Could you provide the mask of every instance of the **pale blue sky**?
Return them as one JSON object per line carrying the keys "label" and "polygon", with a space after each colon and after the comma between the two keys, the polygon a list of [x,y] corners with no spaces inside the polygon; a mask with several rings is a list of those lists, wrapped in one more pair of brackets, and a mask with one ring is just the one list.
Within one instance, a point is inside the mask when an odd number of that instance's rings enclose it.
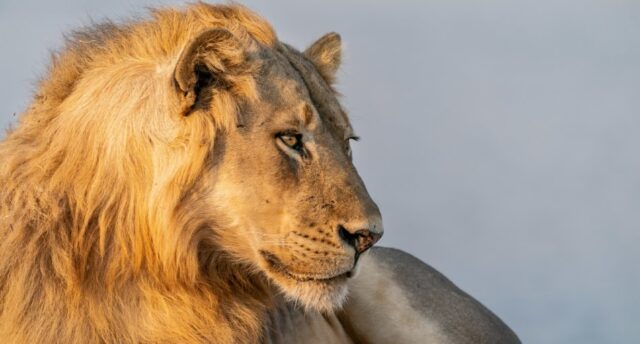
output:
{"label": "pale blue sky", "polygon": [[[405,249],[430,263],[501,316],[527,343],[638,343],[640,339],[640,248],[640,2],[633,0],[505,0],[345,1],[329,0],[313,2],[272,0],[243,2],[271,20],[281,39],[301,48],[329,30],[342,33],[346,56],[338,84],[361,141],[354,145],[355,161],[370,191],[383,211],[386,232],[381,244]],[[159,2],[127,0],[97,1],[12,1],[0,0],[0,76],[0,125],[5,128],[26,106],[35,81],[44,69],[49,50],[59,47],[63,32],[101,18],[122,18]]]}

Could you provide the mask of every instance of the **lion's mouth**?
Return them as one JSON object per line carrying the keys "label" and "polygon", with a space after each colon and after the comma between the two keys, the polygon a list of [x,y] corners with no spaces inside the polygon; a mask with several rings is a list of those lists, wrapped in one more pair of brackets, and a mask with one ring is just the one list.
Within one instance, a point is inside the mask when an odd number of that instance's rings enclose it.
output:
{"label": "lion's mouth", "polygon": [[336,275],[328,276],[323,276],[315,275],[317,276],[305,275],[297,274],[292,272],[281,262],[279,258],[272,253],[265,251],[260,251],[260,253],[265,260],[273,271],[285,276],[291,279],[301,282],[322,282],[327,283],[337,281],[345,280],[348,278],[352,277],[352,270],[347,271]]}

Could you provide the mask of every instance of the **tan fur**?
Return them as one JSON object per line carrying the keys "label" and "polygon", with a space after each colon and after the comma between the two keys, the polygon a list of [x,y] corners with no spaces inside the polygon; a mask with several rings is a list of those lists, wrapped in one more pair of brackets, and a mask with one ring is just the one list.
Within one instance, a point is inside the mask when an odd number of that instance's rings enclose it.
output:
{"label": "tan fur", "polygon": [[[58,53],[16,129],[0,144],[0,220],[0,339],[12,343],[146,343],[259,342],[268,310],[274,306],[276,292],[311,309],[328,312],[340,306],[347,292],[344,274],[355,266],[354,248],[344,243],[336,231],[340,225],[352,232],[366,227],[381,234],[380,216],[353,167],[345,147],[353,131],[329,84],[338,65],[327,66],[313,56],[334,56],[338,48],[331,43],[329,53],[318,47],[307,57],[279,42],[269,24],[241,6],[215,6],[199,3],[182,10],[166,9],[152,11],[151,18],[122,24],[102,24],[71,35],[65,49]],[[196,59],[215,74],[215,82],[198,93],[193,84],[176,81],[177,70],[186,64],[180,57],[207,30],[222,29],[230,33],[235,43],[200,47]],[[278,146],[274,133],[291,127],[304,134],[310,157],[304,159]]]}
{"label": "tan fur", "polygon": [[305,55],[315,64],[323,78],[330,83],[335,82],[335,74],[340,65],[342,60],[341,45],[341,37],[336,33],[328,33],[320,38],[305,50]]}

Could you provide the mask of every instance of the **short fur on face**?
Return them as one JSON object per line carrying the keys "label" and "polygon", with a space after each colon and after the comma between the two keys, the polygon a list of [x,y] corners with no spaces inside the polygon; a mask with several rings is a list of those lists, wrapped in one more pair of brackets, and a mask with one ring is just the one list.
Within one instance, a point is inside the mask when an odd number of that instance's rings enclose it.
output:
{"label": "short fur on face", "polygon": [[[331,311],[341,304],[347,292],[345,281],[357,262],[356,248],[343,237],[364,229],[382,233],[380,214],[351,163],[348,141],[354,134],[331,86],[340,60],[339,36],[330,33],[302,53],[278,41],[269,23],[241,6],[215,6],[199,3],[182,10],[166,9],[152,11],[151,18],[117,25],[108,23],[74,33],[53,62],[27,111],[0,146],[0,183],[4,188],[0,196],[0,336],[11,342],[255,342],[260,336],[264,311],[270,307],[275,290],[310,308]],[[301,142],[301,151],[288,145],[291,135]]]}

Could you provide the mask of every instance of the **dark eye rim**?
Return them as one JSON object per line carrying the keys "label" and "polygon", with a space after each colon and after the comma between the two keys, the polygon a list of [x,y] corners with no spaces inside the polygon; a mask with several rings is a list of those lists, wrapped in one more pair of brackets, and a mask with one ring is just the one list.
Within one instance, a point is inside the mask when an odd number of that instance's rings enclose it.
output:
{"label": "dark eye rim", "polygon": [[352,156],[352,151],[350,142],[353,141],[359,141],[361,137],[353,135],[351,136],[350,136],[345,139],[345,148],[346,152],[350,159]]}
{"label": "dark eye rim", "polygon": [[[296,131],[290,130],[279,132],[274,137],[279,140],[285,147],[295,150],[301,153],[305,152],[304,151],[304,145],[302,141],[303,135]],[[293,145],[289,144],[285,141],[284,137],[289,137],[289,138],[293,137],[296,141]]]}

